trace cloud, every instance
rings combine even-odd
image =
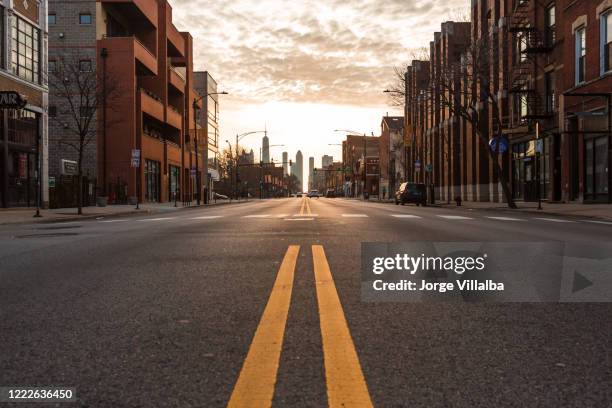
[[[190,31],[194,38],[195,60],[196,70],[209,70],[223,89],[231,93],[233,102],[257,103],[271,100],[293,102],[325,103],[370,106],[384,102],[385,98],[382,92],[393,79],[393,67],[408,62],[414,50],[428,45],[443,19],[461,7],[468,7],[469,0],[438,1],[434,0],[308,0],[304,1],[272,0],[219,0],[214,2],[199,0],[171,0],[175,25],[181,30]]]

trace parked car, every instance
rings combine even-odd
[[[332,189],[328,189],[326,192],[325,197],[328,198],[335,198],[336,195],[334,190]]]
[[[319,198],[320,196],[318,190],[310,190],[312,191],[308,192],[307,197],[312,198]]]
[[[302,193],[300,192],[298,192],[295,196],[299,198],[300,197],[302,197]]]
[[[422,183],[417,183],[403,182],[395,194],[395,203],[396,205],[408,203],[414,203],[418,206],[420,205],[427,206],[427,201],[426,186]]]

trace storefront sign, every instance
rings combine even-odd
[[[62,159],[61,162],[61,174],[64,175],[75,175],[78,173],[77,162],[75,161]]]
[[[140,165],[140,160],[141,159],[132,157],[131,162],[131,167],[134,168],[138,168]]]
[[[51,176],[49,178],[49,188],[55,188],[56,184],[56,182],[55,177]]]
[[[21,96],[18,92],[14,91],[0,91],[0,109],[21,109],[25,107],[27,102],[25,98]]]

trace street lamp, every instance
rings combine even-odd
[[[236,155],[238,158],[238,145],[239,141],[243,139],[245,137],[253,134],[264,133],[267,137],[267,130],[263,130],[265,131],[251,131],[240,134],[236,134],[236,140],[235,145]],[[238,191],[237,170],[237,166],[236,168],[234,182],[234,188],[236,197],[237,197]],[[248,190],[247,192],[247,198],[248,196]]]
[[[220,92],[205,93],[207,94],[198,98],[194,98],[193,105],[194,114],[193,115],[194,121],[193,119],[195,137],[194,140],[196,155],[195,154],[196,178],[196,186],[197,190],[196,195],[196,201],[198,206],[200,205],[201,183],[200,177],[199,160],[199,156],[198,141],[196,111],[199,109],[197,105],[200,101],[209,96],[214,95],[229,95],[226,91]]]

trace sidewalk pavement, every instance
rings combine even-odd
[[[454,201],[450,203],[438,201],[431,206],[448,209],[456,209],[505,211],[517,213],[524,212],[545,215],[557,215],[603,219],[608,221],[612,221],[612,204],[590,204],[568,203],[554,203],[542,202],[542,210],[537,210],[538,202],[516,202],[518,209],[509,209],[506,203],[463,201],[459,208]],[[393,199],[378,200],[375,198],[368,201],[390,204],[395,204]],[[351,199],[360,199],[358,198],[348,198]]]
[[[245,200],[216,200],[218,201],[198,206],[195,201],[184,205],[180,202],[174,208],[174,202],[162,203],[141,203],[138,210],[135,209],[135,205],[109,205],[105,207],[97,207],[95,206],[83,207],[83,215],[77,215],[77,208],[43,209],[40,211],[41,217],[33,217],[36,212],[36,208],[30,207],[8,208],[0,208],[0,225],[10,224],[41,223],[75,221],[89,219],[103,218],[113,216],[121,216],[137,214],[147,214],[168,212],[193,208],[200,208],[221,205],[248,202]]]

